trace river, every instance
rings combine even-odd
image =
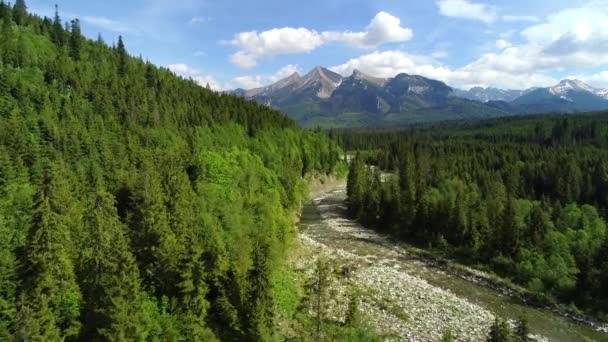
[[[443,271],[380,235],[347,218],[344,202],[346,196],[344,184],[319,196],[303,209],[300,226],[301,240],[307,241],[312,240],[316,246],[335,251],[342,256],[346,255],[358,261],[352,277],[358,281],[360,286],[375,288],[391,301],[395,301],[394,306],[403,309],[405,318],[400,321],[394,319],[394,324],[402,326],[402,330],[391,329],[391,318],[382,318],[376,313],[376,325],[390,325],[385,329],[399,335],[399,340],[432,340],[442,335],[442,330],[451,329],[460,338],[473,341],[478,340],[485,334],[494,314],[514,321],[524,315],[528,319],[531,333],[550,341],[608,341],[608,335],[594,330],[590,326],[572,321],[548,310],[528,306],[497,291]],[[377,312],[389,311],[383,308]],[[478,329],[476,325],[484,326]],[[371,305],[368,310],[373,311]]]

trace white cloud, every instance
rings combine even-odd
[[[508,22],[528,22],[535,23],[540,21],[539,17],[534,16],[520,15],[503,15],[501,20]]]
[[[212,76],[203,74],[201,70],[186,64],[180,63],[176,64],[171,64],[167,66],[172,72],[185,78],[193,79],[198,85],[205,86],[209,85],[213,90],[222,90],[231,89],[231,85],[227,84],[223,84],[219,82]]]
[[[436,65],[421,57],[411,55],[402,51],[388,51],[380,52],[376,51],[372,53],[352,59],[341,65],[335,66],[330,69],[343,75],[350,75],[354,69],[358,69],[365,73],[379,77],[392,77],[400,73],[405,73],[419,75],[443,81],[450,85],[465,88],[476,86],[486,86],[493,85],[508,88],[526,88],[532,86],[545,86],[556,83],[555,79],[533,72],[522,74],[515,74],[502,70],[494,69],[490,66],[470,64],[461,68],[453,69],[443,65]]]
[[[274,83],[295,73],[301,71],[298,65],[289,64],[283,67],[271,75],[249,75],[236,77],[232,80],[234,84],[238,87],[246,89],[252,89],[261,87],[269,84]]]
[[[102,29],[108,31],[120,33],[136,33],[135,29],[129,26],[115,20],[106,17],[96,16],[82,16],[82,22]]]
[[[604,70],[593,74],[584,74],[571,77],[572,78],[579,79],[595,87],[602,88],[608,88],[608,70]]]
[[[248,89],[253,89],[261,87],[264,85],[263,82],[262,77],[258,75],[259,76],[244,76],[234,77],[233,81],[239,88]]]
[[[274,29],[258,33],[255,31],[237,33],[233,40],[228,43],[242,49],[232,55],[230,59],[233,64],[246,69],[254,67],[257,63],[259,57],[285,54],[302,53],[311,51],[321,46],[324,42],[322,36],[318,32],[309,30],[305,28],[288,28]]]
[[[379,12],[372,20],[363,32],[339,31],[326,31],[320,32],[304,28],[295,28],[289,27],[273,29],[261,32],[253,31],[237,33],[231,41],[225,42],[240,49],[229,58],[233,64],[245,69],[256,66],[258,58],[286,54],[293,54],[310,52],[330,42],[342,42],[358,48],[374,48],[386,43],[407,41],[413,37],[412,29],[402,27],[400,19],[385,12]]]
[[[238,52],[230,56],[230,61],[234,64],[243,69],[250,69],[256,66],[257,64],[256,56],[247,53],[242,51],[238,51]]]
[[[209,21],[209,18],[201,17],[202,16],[197,16],[190,19],[189,24],[195,26],[195,25],[199,25],[205,23]]]
[[[448,57],[449,53],[447,51],[439,50],[440,51],[435,51],[431,53],[431,57],[437,59],[443,59],[447,57]]]
[[[500,39],[496,41],[496,48],[498,48],[500,50],[504,50],[504,49],[512,46],[512,44],[508,41],[504,39]]]
[[[372,20],[364,32],[323,32],[322,35],[325,41],[342,41],[356,47],[367,49],[374,48],[386,43],[409,41],[413,35],[412,29],[402,27],[400,19],[385,12],[379,12]]]
[[[270,77],[271,81],[275,82],[279,80],[292,75],[292,74],[301,72],[301,71],[298,65],[297,65],[290,64],[283,67]]]
[[[497,12],[494,7],[484,4],[476,3],[466,0],[439,0],[437,3],[440,14],[449,17],[468,19],[481,21],[487,24],[494,22],[497,18]]]

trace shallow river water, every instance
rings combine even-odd
[[[423,279],[433,286],[449,291],[459,297],[488,310],[496,315],[515,320],[523,316],[528,317],[531,333],[546,337],[551,341],[608,341],[608,335],[594,330],[589,326],[562,317],[548,310],[531,307],[489,288],[447,273],[427,262],[415,255],[407,253],[406,249],[399,247],[384,237],[347,218],[344,203],[346,193],[343,185],[315,199],[303,209],[299,231],[321,244],[357,255],[370,264],[382,265]]]

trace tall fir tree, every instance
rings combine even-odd
[[[74,19],[71,23],[71,30],[69,43],[70,53],[70,57],[77,61],[81,58],[82,37],[80,25],[80,21],[78,19]]]
[[[51,39],[56,46],[59,47],[63,47],[65,42],[65,32],[62,26],[62,22],[59,14],[58,5],[55,5],[55,10],[53,22],[51,35]]]
[[[88,245],[85,250],[82,268],[83,300],[83,329],[81,337],[87,340],[99,340],[103,337],[110,340],[143,340],[146,335],[146,323],[145,318],[142,314],[142,297],[140,286],[139,273],[126,236],[126,228],[119,220],[112,195],[102,191],[97,193],[95,199],[88,210],[86,221],[86,227],[88,234]]]
[[[16,0],[16,1],[13,7],[13,19],[17,25],[24,25],[28,15],[27,10],[27,6],[25,2],[25,0]]]
[[[118,75],[121,76],[125,76],[127,72],[128,56],[124,42],[122,36],[119,36],[118,41],[117,47],[118,59]]]
[[[79,314],[81,299],[81,294],[76,280],[72,258],[68,249],[71,245],[70,228],[79,218],[75,216],[71,207],[74,198],[70,191],[66,175],[62,167],[47,162],[44,172],[42,183],[35,197],[32,220],[25,248],[25,254],[22,263],[24,267],[21,273],[22,287],[20,291],[19,311],[17,317],[16,338],[22,340],[59,340],[77,335],[80,329]]]

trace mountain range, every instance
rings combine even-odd
[[[328,69],[318,66],[303,76],[295,73],[268,86],[248,90],[236,89],[230,93],[279,109],[296,120],[301,125],[307,127],[374,127],[393,126],[461,119],[479,119],[522,114],[554,112],[572,113],[608,109],[608,89],[597,89],[577,80],[564,80],[552,87],[544,88],[532,88],[525,90],[507,90],[477,87],[465,90],[450,87],[443,82],[416,75],[402,73],[390,78],[380,78],[368,75],[356,69],[350,76],[345,77]]]

